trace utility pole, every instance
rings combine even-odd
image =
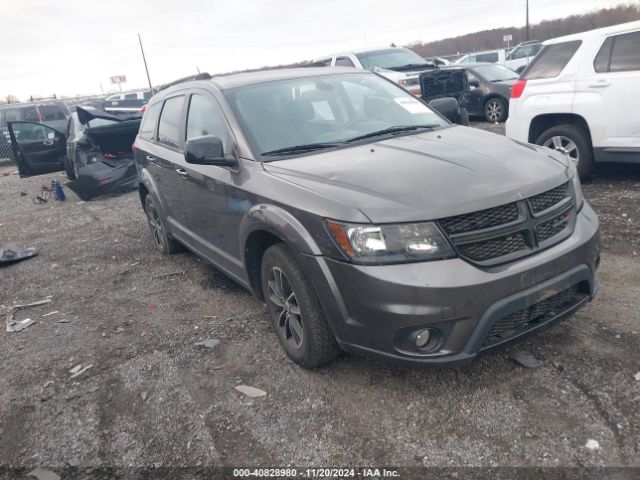
[[[530,35],[529,16],[529,0],[526,0],[526,41],[529,41],[530,39]]]
[[[146,73],[148,81],[149,87],[152,90],[152,86],[149,73],[145,55],[140,35],[138,32],[138,36],[142,55]]]

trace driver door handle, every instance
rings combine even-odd
[[[600,80],[600,81],[593,83],[589,84],[589,87],[592,88],[602,88],[609,87],[611,84],[612,83],[606,80]]]

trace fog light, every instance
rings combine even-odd
[[[415,342],[415,343],[418,348],[424,348],[429,342],[431,335],[431,334],[429,330],[423,330],[419,332],[418,333],[416,337]]]

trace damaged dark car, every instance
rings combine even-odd
[[[139,129],[142,113],[124,116],[120,116],[108,113],[98,108],[89,106],[78,106],[70,117],[66,134],[47,125],[33,122],[9,122],[8,127],[13,151],[21,178],[64,170],[70,182],[68,186],[83,199],[87,199],[108,193],[115,193],[135,188],[137,176],[133,158],[132,146]]]

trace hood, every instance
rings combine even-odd
[[[102,109],[91,105],[76,106],[77,117],[79,121],[82,125],[86,125],[91,119],[104,119],[119,122],[136,119],[140,119],[142,116],[142,112],[126,115],[117,115],[109,113]]]
[[[305,188],[359,210],[373,222],[385,223],[432,220],[489,208],[519,200],[551,189],[569,180],[572,174],[567,159],[548,149],[518,142],[496,134],[461,126],[454,126],[426,133],[397,137],[374,143],[262,164],[267,172]]]
[[[420,67],[414,68],[407,70],[397,70],[376,66],[373,71],[382,75],[388,78],[399,79],[418,77],[421,72],[433,70],[438,67],[430,65],[425,65],[424,67]]]

